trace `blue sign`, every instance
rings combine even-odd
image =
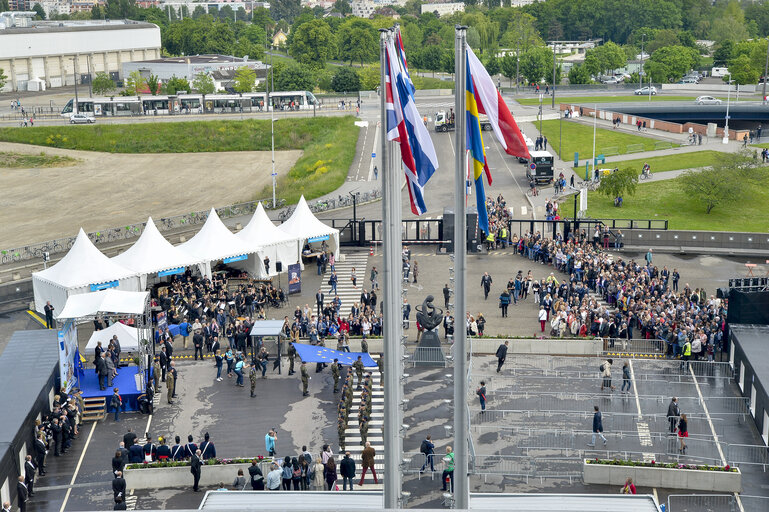
[[[90,291],[97,291],[104,290],[109,288],[118,287],[119,283],[120,282],[116,280],[108,282],[104,283],[92,284],[90,286]]]
[[[535,163],[531,163],[530,166],[529,166],[532,171],[536,170],[536,166],[537,167]]]
[[[307,241],[308,243],[324,241],[329,239],[329,235],[322,235],[324,236],[313,237],[308,239]]]
[[[245,254],[242,255],[226,258],[223,261],[225,264],[234,262],[246,260],[249,256]]]
[[[158,276],[160,277],[172,275],[181,274],[185,271],[185,267],[180,267],[176,268],[165,270],[158,272]]]
[[[372,152],[371,156],[372,158],[376,158],[376,153],[374,152]]]
[[[297,293],[301,293],[301,266],[298,264],[289,264],[288,267],[288,274],[289,278],[288,291],[289,295]]]

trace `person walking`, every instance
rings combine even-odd
[[[445,284],[443,290],[442,289],[444,300],[444,305],[446,310],[448,311],[449,307],[449,303],[450,297],[451,292],[449,287],[448,284]]]
[[[413,279],[413,283],[415,284],[417,283],[418,273],[419,275],[418,261],[416,260],[415,259],[412,270]]]
[[[349,482],[350,491],[353,491],[353,480],[355,477],[355,468],[356,470],[355,461],[350,457],[350,453],[351,452],[347,451],[344,456],[344,457],[340,463],[340,474],[343,479],[343,490],[347,490],[347,486]]]
[[[682,413],[678,422],[678,435],[680,446],[679,453],[684,454],[686,453],[686,445],[685,438],[689,438],[687,417],[685,413]]]
[[[548,317],[548,312],[546,311],[544,306],[540,306],[540,309],[538,315],[538,319],[540,323],[541,328],[541,332],[545,332],[545,327]]]
[[[506,289],[504,289],[499,298],[502,317],[504,318],[508,316],[508,310],[511,299],[509,291]]]
[[[635,495],[636,493],[636,488],[634,484],[633,483],[633,479],[629,477],[628,477],[621,491],[622,494],[631,494]]]
[[[314,490],[325,490],[325,467],[322,462],[321,458],[317,458],[313,467],[313,475],[312,482]]]
[[[481,281],[481,286],[484,291],[484,299],[486,300],[490,291],[493,282],[492,277],[487,273],[489,272],[484,272]]]
[[[506,340],[504,343],[499,346],[495,354],[498,360],[498,365],[496,371],[498,373],[500,373],[502,367],[505,361],[507,352],[509,347],[509,341]]]
[[[201,452],[199,449],[190,457],[190,471],[193,476],[193,492],[199,492],[199,481],[201,476],[202,468]]]
[[[175,387],[175,370],[168,370],[166,376],[167,398],[167,404],[173,404],[173,400],[172,400]]]
[[[677,397],[673,397],[669,405],[667,413],[667,418],[669,422],[669,435],[673,435],[675,434],[678,421],[680,415],[680,411]]]
[[[442,479],[443,485],[442,490],[447,492],[447,483],[449,486],[448,490],[453,493],[454,487],[453,482],[454,464],[455,466],[454,454],[450,446],[446,446],[446,456],[444,457],[444,461],[446,465],[442,475]]]
[[[306,364],[303,360],[300,369],[301,373],[302,391],[302,396],[305,397],[309,396],[308,387],[309,375],[306,366]],[[360,355],[359,358],[360,360]]]
[[[334,484],[338,478],[336,470],[336,465],[333,457],[329,457],[329,458],[324,466],[324,475],[325,481],[327,485],[327,489],[330,491],[334,489]]]
[[[607,444],[607,440],[603,434],[602,415],[597,404],[594,408],[593,422],[592,429],[592,437],[591,441],[587,446],[595,447],[596,436],[599,436],[603,441],[605,447]]]
[[[485,413],[486,401],[486,392],[485,381],[481,381],[480,386],[477,390],[476,393],[479,398],[481,409],[481,413]]]
[[[621,389],[621,393],[630,393],[632,382],[631,384],[631,379],[629,362],[625,361],[622,368],[623,374],[623,381]],[[625,390],[625,386],[627,386],[627,392]]]
[[[123,404],[122,399],[119,394],[119,387],[115,387],[113,390],[113,394],[110,401],[110,406],[114,411],[114,421],[119,423],[119,414]]]
[[[425,461],[423,465],[420,470],[420,473],[424,472],[429,462],[431,470],[434,473],[434,450],[435,446],[431,439],[431,435],[428,434],[421,444],[420,448],[420,452],[425,455]]]
[[[606,388],[610,388],[612,391],[616,389],[612,384],[611,368],[613,364],[613,359],[609,358],[603,362],[599,368],[601,372],[602,381],[601,388],[600,388],[602,392]]]
[[[46,301],[46,306],[45,304],[44,308],[46,323],[46,328],[51,329],[55,327],[53,315],[53,311],[56,309],[51,305],[50,301]]]
[[[361,455],[361,461],[362,471],[360,480],[358,485],[362,486],[364,482],[364,478],[367,470],[370,469],[374,479],[374,483],[378,485],[378,480],[374,466],[375,462],[376,452],[369,442],[367,441]]]

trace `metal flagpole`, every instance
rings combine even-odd
[[[385,442],[384,497],[384,507],[388,509],[400,508],[401,484],[400,462],[402,441],[400,434],[399,384],[401,359],[400,354],[402,329],[400,296],[401,282],[400,250],[401,246],[401,206],[398,175],[389,151],[392,146],[387,140],[386,103],[385,50],[390,31],[380,28],[380,101],[382,186],[383,254],[384,277],[383,281],[384,301],[384,351],[385,356],[384,369],[384,435]]]
[[[455,221],[454,242],[455,290],[454,361],[454,449],[455,459],[454,482],[454,508],[467,510],[469,502],[468,457],[467,392],[467,361],[465,315],[466,311],[465,279],[466,263],[466,236],[465,188],[466,118],[465,106],[466,74],[466,27],[457,25],[455,29],[455,110],[456,114],[455,169]]]
[[[270,109],[271,98],[270,97],[271,92],[274,92],[274,69],[272,63],[272,51],[270,54],[270,72],[272,80],[272,87],[265,87],[268,91],[267,96],[267,105],[271,112],[271,148],[272,170],[271,174],[272,178],[272,207],[277,208],[276,199],[276,178],[277,174],[275,170],[275,159],[274,136],[274,107]]]

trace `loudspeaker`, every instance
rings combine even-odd
[[[278,273],[282,272],[283,268],[282,262],[281,261],[277,261],[276,264],[276,270]]]

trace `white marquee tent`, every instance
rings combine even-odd
[[[96,248],[81,228],[71,249],[58,263],[32,275],[35,309],[39,312],[44,312],[45,301],[50,301],[56,311],[62,311],[69,296],[82,294],[106,288],[116,287],[120,290],[135,291],[139,290],[139,280],[133,271],[113,261]]]
[[[84,350],[83,354],[92,354],[96,347],[98,342],[102,341],[102,347],[106,350],[113,335],[117,335],[120,346],[122,352],[131,352],[138,351],[139,347],[138,338],[139,340],[139,329],[126,325],[120,322],[116,322],[105,329],[93,332]]]
[[[200,259],[192,256],[168,242],[159,231],[150,216],[139,239],[126,251],[112,258],[113,261],[135,272],[139,275],[141,290],[146,289],[148,275],[159,273],[166,275],[184,272],[185,267],[200,263]]]
[[[201,262],[199,266],[201,274],[210,278],[212,274],[211,269],[211,262],[221,260],[228,264],[232,262],[246,260],[249,254],[257,252],[258,247],[249,245],[234,235],[223,223],[213,207],[205,223],[201,229],[193,238],[176,247],[194,257]]]
[[[140,315],[144,313],[149,293],[145,291],[124,291],[113,288],[86,294],[75,295],[68,298],[63,308],[56,317],[60,319],[79,318],[86,318],[93,317],[99,314],[112,313],[128,315]]]
[[[236,268],[241,268],[247,271],[253,276],[263,278],[278,275],[276,262],[282,262],[284,272],[289,264],[301,263],[301,241],[296,237],[288,234],[276,227],[269,218],[260,202],[250,221],[236,236],[250,246],[260,247],[256,254],[251,254],[247,260],[233,264]],[[269,275],[265,270],[264,257],[269,257],[270,263]]]
[[[286,233],[299,239],[300,246],[307,242],[314,246],[319,247],[323,241],[327,241],[329,248],[334,254],[337,259],[339,256],[339,230],[325,224],[316,218],[309,208],[303,195],[294,212],[284,223],[279,226],[279,229]]]

